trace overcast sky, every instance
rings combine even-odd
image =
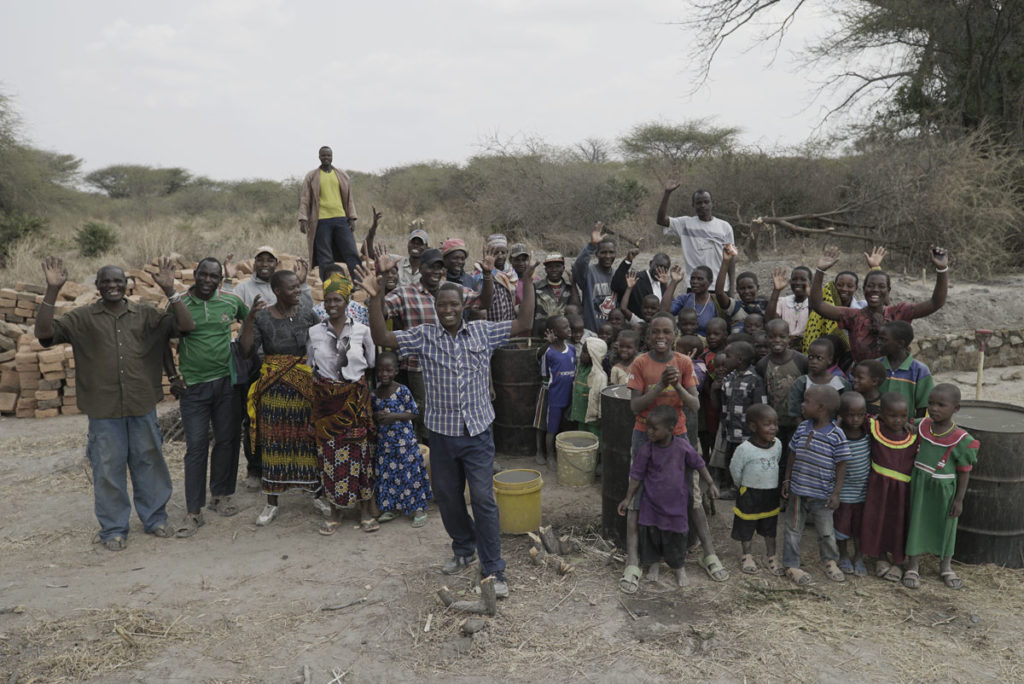
[[[707,85],[694,96],[688,95],[694,75],[689,63],[690,33],[676,24],[686,18],[686,4],[669,0],[462,0],[369,2],[246,0],[159,3],[131,1],[34,0],[7,4],[0,30],[0,90],[13,97],[34,145],[84,157],[87,171],[120,162],[179,167],[217,179],[287,178],[315,168],[317,147],[331,144],[339,167],[369,172],[423,160],[465,161],[488,136],[537,136],[559,146],[591,137],[615,139],[639,122],[713,117],[716,124],[743,128],[743,142],[769,147],[805,141],[828,102],[809,105],[817,89],[794,65],[792,54],[808,37],[819,34],[828,17],[804,13],[773,65],[771,50],[738,40],[721,53]]]

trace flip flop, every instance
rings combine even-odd
[[[835,561],[830,560],[823,565],[823,570],[829,579],[835,582],[845,582],[845,575]]]
[[[722,564],[717,555],[712,553],[702,559],[698,560],[698,564],[705,570],[710,578],[715,581],[720,582],[726,581],[729,577],[729,573]]]
[[[903,586],[909,589],[918,589],[920,586],[920,579],[918,571],[908,570],[903,574],[902,581]]]
[[[838,563],[838,568],[846,574],[854,574],[854,566],[852,562],[849,558],[841,558]]]
[[[875,573],[877,577],[881,578],[885,578],[888,573],[893,566],[888,561],[882,560],[878,560],[876,564]]]
[[[867,574],[867,570],[865,564],[863,560],[859,560],[854,563],[854,574],[858,577],[865,577]]]
[[[766,566],[771,573],[776,576],[781,576],[785,574],[785,571],[776,556],[771,556],[766,558]]]
[[[399,513],[395,511],[388,511],[379,515],[377,519],[379,523],[386,523],[394,520],[399,517]]]
[[[963,588],[964,584],[962,579],[953,571],[941,572],[940,577],[947,588],[954,590],[959,590]]]
[[[324,536],[329,536],[333,535],[341,524],[339,521],[325,520],[319,525],[318,532]]]
[[[903,576],[903,572],[899,565],[891,565],[887,572],[884,574],[883,578],[890,582],[899,583]]]
[[[363,532],[370,533],[378,531],[380,529],[380,525],[377,520],[373,518],[369,518],[361,521],[360,526]]]
[[[804,571],[798,568],[786,568],[785,573],[790,580],[799,586],[803,586],[808,584],[812,581],[810,575]]]
[[[412,528],[420,528],[426,525],[428,518],[427,511],[416,511],[411,524]]]
[[[758,567],[752,555],[750,554],[744,554],[741,558],[741,569],[743,573],[750,574],[756,574],[758,570]]]
[[[638,590],[640,579],[642,575],[641,569],[635,565],[628,565],[625,569],[622,577],[619,582],[619,587],[622,592],[628,594],[635,594]]]

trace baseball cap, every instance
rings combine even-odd
[[[441,251],[435,248],[431,248],[423,251],[420,257],[420,261],[421,265],[429,265],[443,261],[443,257]]]
[[[518,242],[511,245],[509,249],[509,256],[512,257],[518,256],[524,254],[529,254],[529,251],[524,243]]]
[[[264,245],[256,249],[254,253],[254,258],[258,256],[263,253],[267,253],[271,255],[275,260],[279,260],[279,257],[276,251],[273,247],[268,245]]]
[[[544,264],[556,262],[564,263],[565,260],[563,255],[559,253],[548,253],[544,259]]]
[[[429,239],[428,234],[425,230],[417,228],[411,231],[409,235],[408,240],[410,241],[415,238],[421,239],[425,245],[429,243]]]

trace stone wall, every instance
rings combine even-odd
[[[928,366],[932,373],[951,371],[977,370],[979,351],[974,331],[965,332],[953,333],[915,339],[911,346],[911,352],[915,358]],[[985,358],[985,367],[999,367],[1024,365],[1024,328],[995,330],[988,342]]]

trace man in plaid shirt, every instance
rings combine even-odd
[[[513,321],[464,321],[465,294],[458,284],[446,283],[440,287],[434,300],[437,322],[421,324],[406,330],[393,332],[387,330],[383,308],[382,288],[377,278],[361,267],[357,271],[368,294],[371,333],[376,344],[397,350],[401,357],[418,355],[426,386],[424,421],[430,437],[433,488],[444,526],[452,540],[453,557],[441,571],[452,575],[474,562],[479,552],[482,576],[493,576],[495,591],[499,597],[506,597],[508,592],[500,546],[499,517],[493,490],[493,467],[495,451],[491,425],[495,416],[489,393],[490,361],[493,351],[508,342],[510,337],[530,334],[534,312],[534,288],[526,288],[517,318]],[[494,266],[494,255],[489,250],[483,261],[483,273],[490,273]],[[463,491],[468,481],[473,515],[467,513]],[[531,279],[537,263],[527,269],[526,277]]]
[[[386,318],[396,319],[396,328],[407,330],[422,324],[438,324],[434,303],[438,289],[445,280],[446,270],[440,249],[426,249],[420,256],[420,278],[418,282],[396,288],[386,295],[383,307]],[[403,359],[408,376],[408,385],[418,406],[424,406],[425,388],[418,356],[411,354]],[[479,294],[469,288],[463,288],[463,298],[467,307],[490,307],[494,287],[492,277],[482,278],[483,284]],[[421,413],[414,421],[418,438],[424,442],[427,438]]]

